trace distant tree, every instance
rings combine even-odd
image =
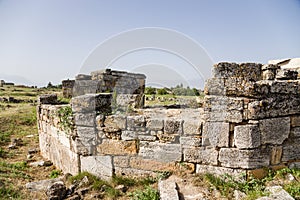
[[[167,91],[166,88],[160,88],[158,89],[157,90],[157,94],[160,95],[165,95],[169,93]]]
[[[156,93],[156,89],[151,87],[146,87],[145,90],[145,94],[151,95]]]
[[[52,83],[50,81],[47,86],[47,88],[53,88],[54,87]]]

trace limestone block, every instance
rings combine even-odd
[[[112,98],[111,94],[107,93],[103,93],[99,94],[86,94],[81,96],[73,97],[71,101],[71,104],[73,112],[91,112],[95,111],[101,114],[110,113],[111,111],[111,98]]]
[[[137,91],[134,89],[131,90],[123,92],[117,92],[118,94],[116,100],[116,102],[118,106],[119,107],[127,109],[134,108],[142,108],[144,105],[144,95],[140,94],[132,94]],[[122,93],[126,93],[127,94],[123,94]]]
[[[177,189],[177,183],[171,180],[159,180],[158,187],[160,195],[160,199],[163,200],[178,200],[180,199],[179,196]]]
[[[88,127],[78,126],[77,129],[77,134],[79,139],[85,143],[83,144],[90,145],[95,145],[95,142],[97,138],[97,132],[95,127]]]
[[[298,72],[296,70],[284,69],[278,69],[276,75],[276,79],[279,80],[296,80],[298,76]]]
[[[113,156],[113,166],[116,167],[129,167],[129,161],[130,157],[128,156]]]
[[[175,162],[162,162],[155,160],[149,159],[145,159],[138,157],[131,157],[130,160],[130,167],[136,169],[146,170],[153,171],[174,171],[176,170],[176,166]]]
[[[221,166],[226,167],[235,168],[250,169],[269,166],[270,160],[270,154],[267,149],[263,150],[262,149],[246,150],[242,150],[234,148],[221,148],[219,154],[219,160],[221,164]]]
[[[188,136],[186,137],[182,136],[179,138],[180,144],[184,147],[200,147],[202,143],[202,139],[201,141],[202,138],[199,136]]]
[[[152,135],[138,135],[138,139],[141,141],[156,141],[157,139],[157,137]]]
[[[100,178],[105,180],[109,180],[112,177],[113,173],[112,157],[110,156],[81,156],[80,159],[81,167],[81,171],[86,171]]]
[[[206,164],[217,165],[218,163],[218,151],[211,147],[200,147],[196,148],[187,148],[183,150],[184,161],[189,162],[197,163],[202,164]]]
[[[223,78],[210,78],[209,80],[208,78],[205,84],[204,93],[207,95],[217,95],[221,96],[226,95],[225,88],[225,79]]]
[[[294,138],[299,138],[300,136],[300,127],[295,127],[290,129],[292,130],[291,131],[290,136]]]
[[[47,94],[43,95],[40,95],[38,98],[38,104],[56,104],[58,103],[57,98],[57,94]]]
[[[105,139],[107,140],[103,140],[102,143],[97,146],[97,150],[99,155],[133,155],[137,154],[138,150],[137,149],[137,142],[135,141],[125,141],[115,140]]]
[[[236,147],[242,149],[255,148],[260,146],[260,132],[258,126],[259,125],[241,125],[239,126],[235,126],[234,129],[234,143]]]
[[[257,81],[261,79],[261,69],[262,65],[261,64],[251,63],[244,63],[240,64],[232,63],[220,62],[222,63],[215,64],[213,68],[213,77],[224,78],[234,77],[238,77],[243,78],[249,80]]]
[[[228,147],[229,143],[229,123],[221,122],[205,122],[203,126],[202,139],[202,145],[204,146],[223,147]]]
[[[264,144],[282,144],[284,140],[288,138],[290,131],[290,118],[288,117],[283,117],[279,118],[276,118],[260,120],[259,123],[259,127],[261,134],[261,143]]]
[[[186,135],[200,135],[201,133],[201,127],[202,125],[200,119],[196,119],[198,120],[184,120],[183,125],[183,134]]]
[[[271,157],[270,164],[272,165],[276,165],[281,163],[282,150],[282,146],[274,146],[272,147],[271,148]]]
[[[289,161],[298,160],[300,159],[300,148],[299,139],[293,139],[293,141],[289,142],[285,142],[283,146],[282,155],[282,161],[285,162]]]
[[[291,122],[291,127],[300,127],[300,115],[294,115],[296,116],[291,116],[291,120],[290,118]]]
[[[142,158],[154,160],[161,162],[170,162],[181,161],[181,157],[182,153],[181,152],[181,148],[180,144],[170,144],[154,142],[147,142],[141,141],[140,143],[139,154]]]
[[[130,130],[135,130],[135,128],[147,127],[146,126],[146,121],[144,116],[142,115],[139,115],[135,116],[128,116],[127,119],[127,129]]]
[[[289,200],[294,200],[294,198],[286,191],[280,186],[267,186],[265,190],[270,193],[269,197],[272,199]]]
[[[95,125],[96,112],[92,112],[88,113],[75,113],[74,116],[75,125],[80,126],[86,126],[95,127],[96,123]]]
[[[107,127],[111,127],[118,128],[122,130],[125,130],[126,128],[126,116],[118,115],[110,115],[105,117],[104,126]]]
[[[214,166],[208,165],[197,164],[196,167],[196,173],[203,174],[204,174],[208,173],[213,174],[217,176],[222,176],[225,174],[231,175],[233,177],[242,181],[246,180],[244,179],[246,178],[242,176],[242,173],[244,173],[247,171],[240,169],[235,169],[222,167],[218,166]]]
[[[133,178],[150,177],[157,177],[157,173],[152,171],[143,170],[131,168],[129,168],[115,167],[114,169],[115,174],[120,176]]]
[[[75,80],[74,86],[73,89],[73,97],[74,97],[87,94],[94,94],[98,92],[100,92],[99,89],[100,85],[100,81],[96,80]]]
[[[137,140],[138,138],[138,133],[135,131],[122,131],[121,138],[121,139],[126,141],[133,140]]]
[[[164,127],[164,132],[167,134],[182,134],[182,121],[180,120],[165,120]]]
[[[163,130],[164,125],[164,121],[161,119],[149,118],[151,119],[147,119],[147,121],[146,126],[147,130],[151,130],[156,131]]]

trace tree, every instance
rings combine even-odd
[[[157,89],[157,94],[160,95],[166,95],[168,93],[166,89],[164,88],[161,88]]]
[[[47,86],[47,88],[53,88],[54,87],[52,83],[50,81]]]

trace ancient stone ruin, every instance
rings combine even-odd
[[[213,66],[213,77],[206,81],[204,104],[202,108],[143,108],[144,100],[145,75],[107,70],[94,72],[89,75],[77,75],[72,92],[73,97],[70,105],[58,105],[56,95],[41,96],[37,107],[40,144],[41,152],[44,157],[51,160],[55,165],[66,173],[76,174],[81,171],[87,171],[105,179],[115,174],[132,176],[147,175],[154,175],[158,171],[174,171],[179,169],[197,173],[206,172],[217,174],[226,173],[237,176],[244,172],[248,175],[266,167],[279,168],[285,166],[300,166],[300,83],[296,71],[282,69],[277,65],[270,64],[266,65],[251,63],[238,64],[234,63],[220,63]]]

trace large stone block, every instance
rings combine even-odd
[[[221,164],[221,166],[226,167],[234,168],[251,169],[262,167],[266,167],[269,166],[270,162],[270,153],[268,149],[262,149],[246,150],[242,150],[234,148],[221,148],[219,154],[219,160]]]
[[[199,147],[197,148],[188,148],[183,150],[184,161],[189,162],[197,163],[202,164],[218,165],[218,151],[211,147]]]
[[[100,178],[105,180],[109,180],[112,177],[113,173],[113,167],[112,160],[111,156],[82,156],[80,157],[81,165],[81,172],[86,171]]]
[[[79,96],[72,98],[71,103],[73,112],[95,112],[95,111],[101,114],[106,114],[111,112],[111,101],[112,95],[108,93],[102,93],[100,94],[87,94],[80,96]]]
[[[258,126],[259,125],[241,125],[239,126],[235,126],[234,129],[234,143],[236,147],[242,149],[255,148],[260,146],[260,132]]]
[[[97,148],[98,154],[103,155],[133,155],[137,154],[138,150],[137,144],[138,145],[136,141],[128,141],[112,140],[108,139],[102,141],[102,144],[98,145]]]
[[[43,95],[40,95],[38,98],[38,104],[56,104],[58,103],[57,98],[57,94],[47,94]]]
[[[157,177],[158,174],[155,172],[148,170],[143,170],[131,168],[115,167],[114,171],[116,175],[122,176],[125,177],[135,178],[148,177]]]
[[[299,139],[295,139],[292,141],[288,141],[284,143],[282,151],[282,161],[285,162],[295,161],[300,160],[300,148]]]
[[[95,127],[96,125],[95,120],[96,116],[96,112],[91,112],[89,113],[75,113],[74,116],[75,125],[80,126],[86,126]]]
[[[130,157],[128,156],[113,156],[113,166],[116,167],[129,167],[129,163]]]
[[[127,119],[127,129],[130,130],[134,130],[138,129],[143,128],[146,130],[146,121],[144,116],[142,115],[139,115],[135,116],[128,116]]]
[[[225,174],[231,175],[233,177],[242,181],[244,181],[246,177],[242,174],[245,174],[246,170],[238,169],[227,168],[218,166],[214,166],[208,165],[197,164],[196,167],[196,173],[202,174],[206,174],[208,173],[212,174],[216,176],[222,177]]]
[[[300,127],[295,127],[290,129],[292,130],[291,131],[290,136],[294,138],[299,138],[300,136]]]
[[[98,92],[100,92],[100,86],[101,82],[97,80],[75,80],[74,86],[73,89],[73,95],[74,97],[87,94],[94,94]]]
[[[196,119],[198,120],[184,120],[183,125],[183,131],[184,135],[200,135],[201,133],[201,127],[202,125],[200,119]]]
[[[110,115],[105,117],[104,126],[107,127],[120,128],[118,129],[125,130],[126,128],[126,116],[120,115]]]
[[[226,95],[225,86],[225,79],[223,78],[211,78],[207,80],[205,84],[204,93],[207,95],[217,95],[221,96]]]
[[[173,119],[175,120],[165,120],[164,127],[164,132],[167,134],[182,134],[182,122],[181,120],[177,120]]]
[[[184,147],[200,147],[202,143],[202,137],[198,136],[188,136],[186,137],[182,136],[179,138],[180,144]]]
[[[169,144],[154,142],[140,142],[139,155],[140,156],[145,159],[149,159],[154,160],[161,162],[170,162],[181,161],[182,154],[181,149],[181,145],[179,144]]]
[[[163,119],[159,119],[151,118],[147,120],[146,126],[147,130],[159,131],[163,130],[164,124],[164,123]]]
[[[290,131],[290,118],[288,117],[283,117],[279,118],[276,118],[260,120],[259,123],[259,127],[261,134],[261,143],[264,144],[282,144],[284,140],[288,138]]]
[[[221,122],[205,122],[203,127],[202,138],[202,145],[204,146],[223,147],[228,147],[229,145],[229,123]]]
[[[70,148],[63,145],[55,138],[43,132],[39,132],[39,136],[41,155],[45,158],[51,160],[56,167],[60,169],[65,173],[70,173],[74,175],[75,175],[79,172],[79,168],[80,168],[78,164],[79,162],[79,155],[70,150]]]
[[[291,122],[291,127],[300,127],[300,115],[294,115],[296,116],[291,116],[291,120],[290,118]]]
[[[162,162],[155,160],[149,159],[145,159],[138,157],[132,157],[130,160],[130,166],[131,168],[151,171],[174,171],[176,170],[176,166],[175,162]]]
[[[271,157],[270,164],[272,165],[276,165],[281,163],[282,151],[282,146],[274,146],[272,147],[271,148]]]

